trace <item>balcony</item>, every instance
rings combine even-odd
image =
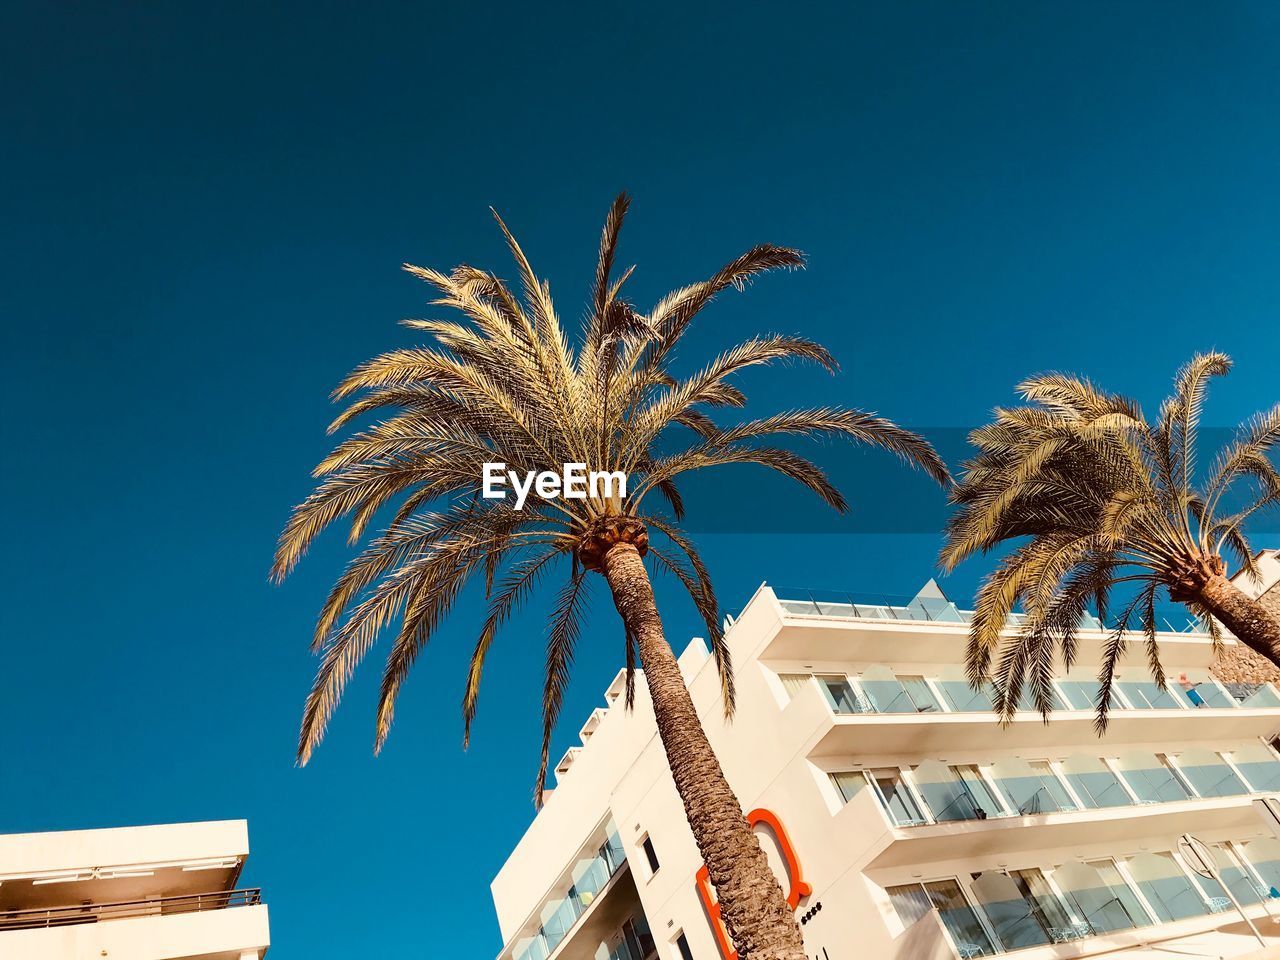
[[[809,756],[816,757],[901,754],[909,756],[971,747],[981,744],[1002,749],[1067,747],[1097,740],[1092,711],[1056,711],[1048,724],[1037,713],[1019,712],[1005,728],[989,713],[943,714],[832,715]],[[1254,709],[1227,708],[1196,711],[1172,710],[1116,711],[1102,741],[1109,745],[1264,738],[1273,735],[1280,726],[1280,715],[1274,708]]]
[[[57,927],[158,916],[167,916],[257,905],[261,903],[261,892],[258,887],[191,895],[164,897],[132,901],[100,903],[0,912],[0,932]]]
[[[761,654],[762,660],[839,661],[956,662],[968,633],[973,611],[963,610],[935,588],[912,597],[853,594],[780,587],[770,589],[783,625]],[[1186,667],[1208,667],[1213,661],[1213,643],[1202,624],[1180,608],[1157,611],[1161,646]],[[1096,618],[1087,616],[1081,622],[1078,637],[1081,663],[1097,659],[1110,629]],[[1129,659],[1135,666],[1144,662],[1140,642]],[[1021,615],[1014,614],[1007,625],[1011,635],[1021,624]]]
[[[1037,710],[1019,710],[1006,726],[995,717],[989,693],[972,690],[958,673],[952,679],[894,674],[884,668],[872,668],[859,677],[839,675],[781,675],[793,698],[808,705],[797,709],[820,716],[825,706],[826,719],[819,722],[818,737],[809,754],[816,758],[874,753],[915,755],[964,748],[983,741],[1002,749],[1057,748],[1098,740],[1094,727],[1095,711],[1089,705],[1096,695],[1096,681],[1061,680],[1055,688],[1056,708],[1047,724]],[[1151,682],[1117,682],[1105,741],[1108,745],[1269,738],[1280,728],[1280,697],[1270,684],[1260,685],[1242,705],[1205,674],[1196,674],[1196,681],[1161,692]]]
[[[867,861],[866,868],[896,867],[969,858],[1019,854],[1030,848],[1045,849],[1128,842],[1137,836],[1159,837],[1224,830],[1244,834],[1259,829],[1258,817],[1251,804],[1255,798],[1247,795],[1106,808],[1075,809],[1036,815],[1008,816],[891,827],[878,852]],[[849,821],[870,815],[865,802],[850,814]],[[876,808],[873,814],[882,821],[884,814]],[[862,829],[861,825],[850,824],[849,829]]]
[[[526,926],[530,932],[516,939],[509,953],[504,950],[502,956],[509,956],[516,960],[545,960],[563,953],[561,946],[595,924],[602,914],[598,908],[603,899],[629,871],[621,842],[615,831],[610,828],[606,840],[593,855],[577,862],[565,877],[561,887],[563,893],[549,898]]]

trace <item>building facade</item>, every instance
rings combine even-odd
[[[802,925],[808,953],[819,960],[942,960],[1011,954],[1026,960],[1094,956],[1140,960],[1280,956],[1280,843],[1257,802],[1280,792],[1280,694],[1268,683],[1218,680],[1212,639],[1186,622],[1169,621],[1159,640],[1168,683],[1162,690],[1150,678],[1141,641],[1121,661],[1108,731],[1099,739],[1093,726],[1097,668],[1109,634],[1095,622],[1080,632],[1076,665],[1055,680],[1056,709],[1049,724],[1027,709],[1004,728],[994,721],[987,693],[969,688],[962,665],[968,617],[931,584],[912,599],[878,601],[761,587],[726,634],[737,668],[738,710],[726,724],[715,669],[700,640],[680,654],[681,669],[726,774],[753,823]],[[669,773],[642,680],[632,713],[623,708],[623,677],[619,675],[558,766],[554,791],[491,885],[504,945],[498,960],[732,960],[711,892]]]
[[[240,887],[240,878],[249,851],[246,821],[224,821],[94,830],[0,835],[0,958],[10,960],[263,960],[270,942],[267,909],[257,888]]]

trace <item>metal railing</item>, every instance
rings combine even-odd
[[[0,931],[64,926],[152,916],[165,916],[261,904],[261,888],[242,889],[131,901],[110,902],[9,911],[0,911]]]

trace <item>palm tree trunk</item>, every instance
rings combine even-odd
[[[1196,592],[1195,599],[1206,608],[1242,643],[1272,663],[1280,667],[1280,621],[1260,602],[1249,597],[1223,575],[1216,575],[1207,579]]]
[[[648,574],[639,551],[631,543],[618,542],[601,556],[600,568],[610,586],[618,612],[636,641],[659,732],[673,777],[690,826],[716,892],[728,934],[741,960],[806,960],[801,930],[761,847],[725,777],[697,715],[673,653],[665,639]]]

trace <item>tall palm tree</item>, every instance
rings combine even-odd
[[[1132,624],[1140,625],[1151,672],[1163,684],[1156,633],[1156,600],[1161,589],[1202,618],[1218,643],[1220,622],[1242,642],[1273,663],[1280,664],[1280,622],[1227,578],[1226,550],[1252,578],[1258,574],[1242,527],[1248,519],[1280,502],[1280,474],[1270,458],[1280,435],[1280,404],[1248,420],[1217,455],[1206,478],[1199,478],[1196,463],[1197,432],[1208,381],[1229,371],[1232,361],[1220,352],[1197,355],[1177,375],[1174,394],[1162,404],[1155,424],[1149,423],[1137,403],[1075,377],[1054,373],[1029,378],[1018,387],[1026,405],[996,410],[994,422],[970,434],[979,454],[969,461],[951,496],[957,508],[949,522],[941,563],[948,570],[972,554],[1024,539],[985,581],[979,593],[966,654],[970,681],[995,680],[998,709],[1006,719],[1015,711],[1025,682],[1038,709],[1047,715],[1052,702],[1051,680],[1058,655],[1068,667],[1075,656],[1077,627],[1090,604],[1106,620],[1114,585],[1136,583],[1136,594],[1121,607],[1105,648],[1098,705],[1098,727],[1104,730],[1112,678]],[[1016,636],[1003,643],[1008,616],[1020,602],[1026,614]]]
[[[613,278],[618,236],[629,202],[625,194],[616,198],[606,219],[581,342],[570,343],[543,282],[501,219],[497,218],[520,277],[522,299],[494,274],[465,264],[449,273],[408,265],[404,268],[440,292],[432,303],[459,311],[462,321],[410,320],[434,345],[387,352],[359,367],[334,391],[338,400],[360,395],[332,424],[331,433],[374,411],[390,415],[345,439],[316,469],[318,489],[295,509],[279,541],[272,576],[286,577],[322,529],[351,515],[351,542],[359,542],[377,511],[397,500],[392,519],[336,582],[318,617],[313,647],[322,657],[303,715],[298,758],[304,765],[312,755],[353,671],[384,628],[398,621],[383,674],[374,749],[381,749],[391,726],[397,695],[414,662],[469,579],[482,577],[489,607],[471,659],[462,706],[467,737],[476,710],[482,672],[496,632],[558,560],[568,569],[549,621],[542,703],[542,753],[535,794],[541,804],[550,741],[578,641],[590,572],[603,575],[623,623],[628,707],[634,697],[634,669],[638,656],[671,770],[733,942],[743,958],[803,960],[799,927],[705,735],[662,628],[646,563],[675,576],[703,617],[729,715],[734,706],[734,681],[709,572],[679,523],[684,511],[677,481],[688,472],[726,464],[757,464],[793,479],[842,512],[847,502],[820,468],[786,448],[759,442],[768,437],[839,435],[887,449],[941,482],[949,480],[945,466],[926,440],[869,413],[829,407],[793,410],[723,428],[705,410],[743,405],[747,397],[731,380],[744,368],[793,358],[836,370],[828,350],[800,336],[768,335],[745,340],[683,379],[670,370],[675,351],[699,311],[729,286],[740,289],[757,273],[803,266],[800,252],[771,245],[754,246],[707,280],[679,288],[642,315],[621,295],[631,269]],[[522,508],[480,495],[484,464],[501,462],[518,471],[561,471],[569,462],[627,475],[626,497],[598,488],[588,499],[530,499]]]

